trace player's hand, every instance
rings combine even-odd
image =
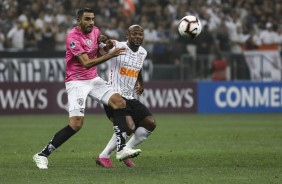
[[[121,55],[125,53],[126,48],[122,47],[123,48],[116,48],[112,51],[108,53],[110,57],[115,57]]]
[[[108,40],[107,36],[104,35],[100,35],[98,39],[98,42],[101,42],[106,44],[107,40]]]
[[[105,42],[106,46],[104,48],[105,51],[107,52],[115,46],[115,41],[113,40],[108,40]]]
[[[138,96],[142,95],[144,91],[144,87],[145,86],[141,85],[138,81],[135,86],[135,91]]]

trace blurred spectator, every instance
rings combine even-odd
[[[216,38],[218,46],[220,50],[221,51],[225,52],[229,52],[230,50],[230,39],[228,30],[227,26],[223,23],[221,25],[220,24],[221,30],[217,32]]]
[[[65,10],[63,6],[58,6],[60,7],[55,7],[55,21],[58,25],[62,25],[61,24],[66,22],[67,21],[66,14]]]
[[[171,19],[172,20],[176,18],[178,3],[176,1],[178,0],[169,0],[166,5],[165,8],[164,13],[166,13],[172,17],[170,17]]]
[[[58,29],[55,33],[55,49],[58,51],[64,51],[66,50],[65,45],[65,41],[67,33],[67,31],[66,27],[62,24],[61,23],[58,27]]]
[[[143,45],[145,49],[146,49],[148,53],[148,57],[150,57],[152,54],[154,46],[154,44],[158,42],[158,33],[156,29],[155,30],[155,25],[153,23],[149,23],[147,28],[144,28],[144,43]]]
[[[95,1],[83,0],[38,0],[34,1],[28,0],[0,0],[0,24],[2,35],[0,39],[0,44],[2,49],[17,47],[30,49],[38,46],[38,49],[49,50],[54,48],[57,50],[64,50],[63,42],[65,33],[75,25],[76,19],[73,15],[78,8],[89,7],[95,9],[95,23],[101,30],[101,34],[107,34],[110,38],[124,40],[124,33],[129,25],[136,24],[140,24],[144,29],[145,38],[144,45],[148,52],[148,58],[152,59],[152,55],[158,56],[151,62],[179,63],[181,55],[188,52],[193,55],[200,54],[215,54],[216,47],[220,48],[220,52],[227,52],[240,53],[242,44],[248,49],[260,48],[265,44],[281,44],[282,6],[282,0],[252,0],[248,1],[238,0],[199,0],[195,1],[183,0],[120,0],[116,1],[104,0]],[[203,28],[202,32],[197,39],[188,41],[178,37],[176,27],[179,20],[184,16],[190,14],[195,15],[201,20]],[[17,20],[22,23],[23,28],[18,32],[14,26]],[[160,27],[166,36],[159,38],[157,28]],[[218,44],[214,47],[210,47],[213,41]],[[51,24],[51,28],[47,29],[46,26]],[[15,38],[14,33],[17,37],[25,37],[19,39]],[[12,42],[21,42],[21,44],[15,43]],[[238,35],[238,29],[241,29]],[[168,38],[169,44],[166,43]],[[169,54],[170,57],[165,57]]]
[[[118,37],[120,36],[118,31],[117,28],[117,19],[114,17],[113,16],[110,20],[110,22],[108,24],[107,28],[105,28],[105,30],[104,34],[108,36],[108,38],[109,38],[117,40],[121,39]]]
[[[265,25],[265,29],[260,33],[260,38],[262,42],[262,44],[267,45],[277,44],[277,42],[279,39],[278,33],[274,32],[273,26],[271,22],[267,22]]]
[[[141,24],[143,28],[147,28],[149,23],[148,21],[148,17],[145,15],[141,15],[140,20],[140,26]]]
[[[169,61],[167,60],[168,56],[168,53],[167,55],[169,40],[167,35],[166,35],[164,27],[161,25],[159,25],[157,29],[157,40],[155,44],[154,42],[153,51],[153,56],[152,56],[155,63],[164,64],[169,64]]]
[[[24,43],[24,48],[28,50],[36,50],[38,47],[38,43],[36,39],[35,32],[35,30],[33,26],[31,24],[30,27],[29,25],[25,31],[24,38],[25,38]]]
[[[256,49],[261,45],[261,41],[259,37],[259,34],[256,32],[258,32],[257,30],[253,28],[253,29],[250,30],[248,39],[246,40],[245,47],[248,50],[252,50]]]
[[[126,30],[125,23],[121,21],[118,23],[117,29],[116,27],[116,31],[117,31],[119,36],[119,40],[125,40],[126,38],[125,39]]]
[[[6,42],[5,36],[1,29],[1,26],[0,29],[0,50],[3,51],[5,47],[5,40]]]
[[[135,5],[133,1],[134,0],[120,0],[120,3],[122,7],[121,6],[122,12],[123,13],[125,17],[129,17],[134,16],[135,12]]]
[[[56,28],[50,23],[45,23],[44,27],[42,31],[42,39],[39,44],[39,48],[44,51],[54,50],[55,48],[55,42],[56,44],[55,40]]]
[[[241,54],[243,53],[243,49],[242,48],[244,44],[245,44],[248,39],[250,35],[247,35],[243,34],[241,27],[237,27],[235,31],[236,32],[233,32],[230,36],[230,43],[231,47],[230,48],[231,53],[236,54]]]
[[[53,9],[54,8],[48,7],[44,13],[44,16],[43,21],[46,23],[50,23],[54,22],[55,16],[53,10]]]
[[[282,58],[282,25],[280,25],[278,29],[279,40],[279,44],[280,54]]]
[[[202,31],[200,35],[195,39],[197,50],[196,49],[197,54],[211,54],[214,47],[215,41],[213,36],[211,32],[209,31],[208,26],[209,25],[205,25],[202,27]]]
[[[17,20],[16,19],[14,27],[11,29],[9,31],[7,35],[8,47],[12,49],[23,49],[24,47],[24,32],[25,32],[22,26],[22,22],[21,22]]]
[[[176,24],[172,24],[169,31],[170,34],[168,36],[169,40],[168,51],[167,53],[169,57],[168,57],[170,61],[171,62],[176,65],[179,65],[180,63],[181,55],[187,53],[186,47],[187,43],[187,40],[181,37],[180,36],[177,31],[177,24],[175,23]]]
[[[207,72],[210,67],[209,58],[210,55],[215,52],[217,48],[215,46],[215,40],[213,36],[211,31],[208,29],[208,25],[207,24],[202,27],[202,31],[200,35],[195,40],[196,48],[196,52],[194,58],[196,61],[196,69],[197,73],[203,77],[206,77],[208,74],[208,72]],[[199,57],[201,55],[205,57],[199,58]],[[197,55],[198,57],[198,58],[196,57]]]
[[[38,29],[42,30],[44,27],[44,12],[41,12],[35,20],[35,23],[34,24],[36,29]]]

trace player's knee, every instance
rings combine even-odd
[[[151,130],[149,131],[151,131],[155,130],[155,129],[157,125],[157,124],[154,118],[153,117],[151,118],[149,123],[150,127]]]
[[[81,129],[84,121],[82,120],[85,118],[81,117],[71,117],[70,120],[69,124],[72,128],[73,130],[77,132],[78,131]]]
[[[131,116],[127,115],[126,118],[127,133],[127,135],[130,135],[135,132],[136,127],[134,122]]]
[[[119,95],[120,96],[115,96],[115,97],[111,99],[111,101],[109,105],[114,109],[122,109],[126,107],[126,101]]]
[[[132,125],[127,125],[127,135],[129,136],[133,133],[134,133],[136,126],[135,128],[135,124],[130,124]]]
[[[118,100],[117,103],[117,109],[122,109],[126,107],[126,101],[122,98]]]
[[[152,117],[154,116],[149,116],[147,117],[143,120],[142,125],[143,127],[150,131],[154,131],[157,125],[157,124],[154,118]]]

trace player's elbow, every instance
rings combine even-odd
[[[91,65],[87,64],[83,66],[87,69],[89,69],[95,65]]]
[[[96,66],[88,62],[82,62],[82,66],[86,68],[86,69],[90,69],[91,67]]]

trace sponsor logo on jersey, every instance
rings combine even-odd
[[[75,42],[70,42],[70,44],[69,44],[71,48],[74,48],[76,46]]]
[[[123,76],[129,76],[127,77],[137,78],[139,71],[140,70],[128,69],[130,68],[121,67],[120,70],[119,74]]]

